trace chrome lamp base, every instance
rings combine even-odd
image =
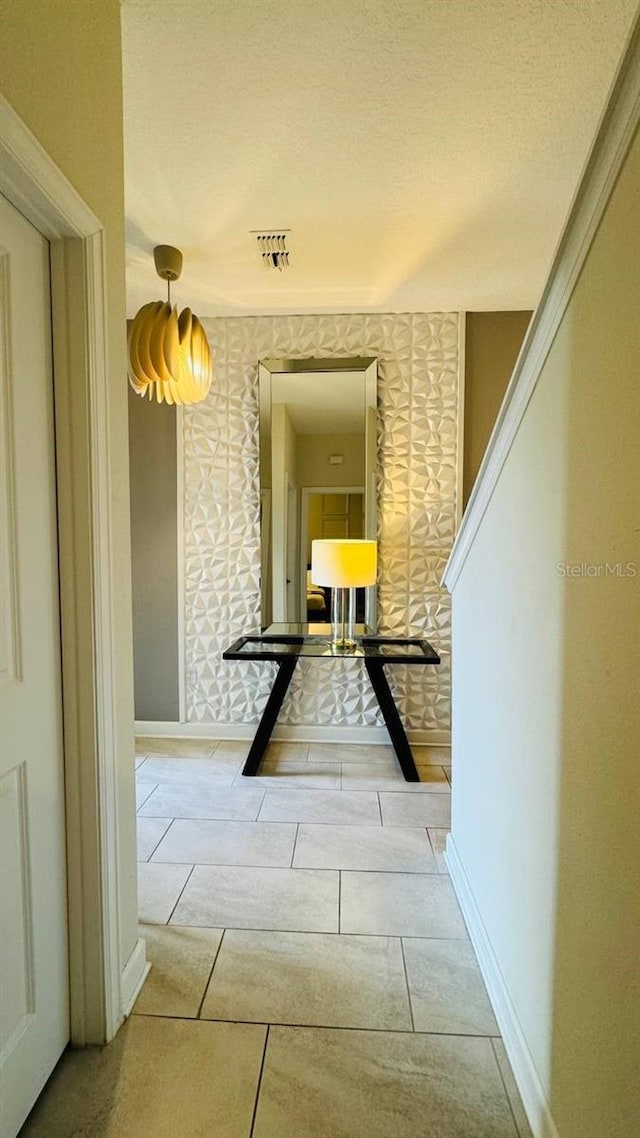
[[[355,588],[334,587],[332,591],[331,617],[332,629],[332,638],[331,643],[332,649],[343,652],[356,648],[355,630],[356,600],[356,592]]]

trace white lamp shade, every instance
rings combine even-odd
[[[312,540],[311,569],[311,576],[313,584],[341,588],[366,587],[376,584],[377,562],[377,543],[372,540],[340,539]]]

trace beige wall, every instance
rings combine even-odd
[[[298,452],[298,482],[301,487],[324,486],[364,486],[365,474],[364,434],[349,434],[307,435],[299,435]],[[344,456],[344,462],[340,465],[329,464],[329,455],[340,454]]]
[[[639,701],[640,641],[640,411],[638,298],[640,294],[640,140],[636,137],[455,589],[453,600],[453,839],[559,1136],[563,1138],[637,1138],[640,1122],[638,1091],[638,961],[640,957]],[[606,575],[606,564],[637,567],[630,576]],[[602,566],[599,575],[587,575],[586,566]],[[571,576],[562,568],[568,563],[577,567]]]
[[[119,739],[119,833],[121,909],[120,916],[122,962],[128,959],[137,937],[137,904],[135,878],[135,817],[133,813],[131,601],[130,564],[127,399],[125,372],[124,231],[121,50],[120,37],[120,8],[118,0],[25,0],[21,2],[2,0],[0,7],[0,80],[2,92],[104,225],[106,245],[108,324],[108,357],[111,376],[108,433],[112,474],[113,562],[114,578],[115,692]]]
[[[142,399],[129,389],[129,441],[130,457],[134,667],[136,720],[179,721],[178,670],[178,601],[176,408]]]
[[[466,315],[464,432],[463,485],[463,503],[467,503],[521,345],[531,317],[531,311],[498,311],[494,312],[470,312]]]

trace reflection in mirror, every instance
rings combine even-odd
[[[314,539],[347,537],[376,539],[376,414],[377,360],[369,357],[344,359],[266,360],[260,363],[260,458],[262,569],[262,628],[274,622],[330,624],[331,592],[311,582],[311,543]],[[376,587],[358,590],[356,620],[376,630]]]

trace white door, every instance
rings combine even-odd
[[[14,1138],[68,1040],[68,974],[60,649],[50,305],[49,252],[47,241],[0,195],[0,928],[0,1138]]]

